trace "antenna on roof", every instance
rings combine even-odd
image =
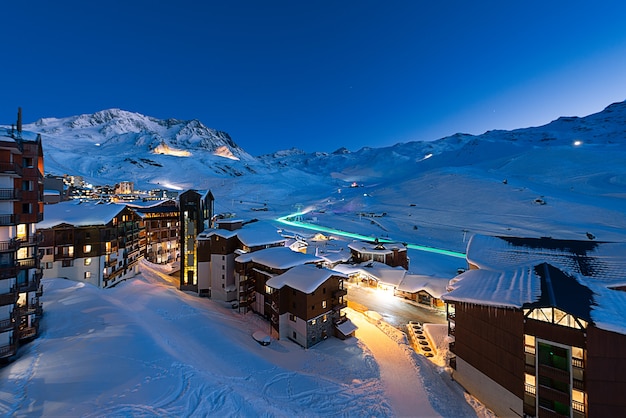
[[[21,134],[22,130],[22,108],[20,107],[18,107],[17,122],[17,129],[18,135]]]

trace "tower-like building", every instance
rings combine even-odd
[[[42,313],[42,307],[39,299],[42,294],[40,280],[42,275],[40,265],[38,248],[40,240],[35,227],[36,223],[43,219],[43,154],[40,136],[22,132],[21,107],[18,111],[17,128],[6,129],[0,128],[0,359],[7,359],[15,355],[20,344],[35,338],[39,331],[39,319]]]
[[[209,228],[214,210],[214,198],[210,190],[202,193],[195,190],[188,190],[179,195],[179,214],[180,236],[180,290],[185,290],[198,292],[197,235]]]

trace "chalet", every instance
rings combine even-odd
[[[266,222],[255,221],[247,222],[235,219],[224,219],[216,221],[216,228],[206,230],[197,236],[198,295],[204,296],[223,301],[238,301],[240,293],[240,286],[235,273],[235,258],[244,253],[250,253],[267,248],[284,246],[286,240],[278,232],[277,228]]]
[[[389,242],[382,242],[377,239],[374,242],[356,241],[349,244],[353,260],[356,264],[368,261],[376,261],[394,267],[399,266],[408,271],[409,262],[407,254],[407,248],[405,244]]]
[[[623,319],[626,314],[626,244],[591,241],[561,240],[546,238],[491,237],[476,235],[468,243],[467,258],[470,269],[451,281],[448,291],[442,296],[448,307],[450,349],[454,356],[450,360],[454,379],[500,416],[578,417],[623,416],[626,411],[626,328]]]
[[[210,223],[213,217],[214,207],[214,198],[211,191],[199,192],[195,190],[187,190],[179,195],[178,204],[179,204],[180,252],[180,290],[198,292],[197,257],[197,247],[196,242],[197,236],[206,229],[210,228]]]
[[[37,337],[39,333],[39,320],[43,312],[40,300],[42,289],[40,282],[41,272],[38,248],[41,238],[36,232],[35,224],[43,219],[43,154],[40,136],[22,132],[21,108],[18,112],[17,129],[0,129],[0,359],[12,359],[21,345]]]
[[[128,204],[138,215],[143,221],[145,228],[145,242],[140,243],[145,250],[145,258],[150,262],[156,264],[165,264],[174,262],[179,259],[179,212],[176,200],[160,200],[162,201],[134,202]]]
[[[76,281],[89,283],[101,288],[109,288],[126,279],[134,277],[138,272],[138,261],[143,256],[141,242],[146,237],[141,218],[124,204],[70,201],[46,206],[46,218],[36,226],[43,239],[39,249],[42,255],[43,278],[61,277]]]
[[[266,283],[267,293],[266,300],[270,310],[270,321],[274,330],[278,335],[279,339],[290,339],[306,348],[310,347],[332,335],[336,335],[343,339],[354,334],[356,328],[341,312],[346,305],[344,298],[346,291],[343,286],[343,282],[346,276],[335,271],[309,264],[296,266],[279,275],[270,278]]]
[[[251,310],[269,319],[273,316],[267,300],[268,290],[266,283],[270,278],[283,273],[296,266],[306,264],[321,264],[323,260],[318,257],[293,251],[286,247],[278,246],[239,255],[235,260],[235,279],[239,286],[239,302],[240,310],[245,311]]]
[[[444,308],[444,303],[441,299],[441,295],[445,292],[449,279],[423,275],[418,275],[407,272],[403,267],[391,267],[382,263],[373,261],[369,261],[358,264],[339,264],[332,268],[347,275],[352,280],[363,285],[377,288],[384,291],[388,291],[394,295],[417,302],[428,307],[441,309]]]

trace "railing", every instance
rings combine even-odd
[[[20,339],[24,339],[32,337],[36,335],[37,333],[37,327],[36,327],[30,326],[32,327],[28,327],[20,328],[18,332],[19,338]]]
[[[17,239],[12,239],[8,241],[0,241],[0,252],[3,252],[14,251],[20,247],[21,240]]]
[[[533,385],[526,383],[525,384],[525,392],[530,394],[535,395],[536,393],[536,387]]]
[[[16,263],[17,267],[22,268],[33,268],[37,267],[37,263],[38,259],[36,258],[29,258],[27,259],[20,259],[16,260]]]
[[[8,189],[6,189],[2,188],[1,190],[0,188],[0,200],[18,200],[20,197],[20,191],[12,188]]]
[[[347,307],[347,304],[344,300],[343,302],[339,302],[334,305],[332,309],[335,311],[339,311]]]
[[[15,225],[16,223],[14,214],[3,214],[1,215],[0,216],[0,226],[6,226]]]
[[[582,359],[572,357],[572,365],[579,368],[584,369],[584,360]]]
[[[24,173],[23,172],[22,166],[16,163],[3,162],[1,163],[0,164],[0,173],[10,174],[14,173],[20,176]]]
[[[10,318],[8,319],[0,320],[0,331],[3,332],[4,332],[13,328],[15,324],[15,323],[12,318]]]
[[[0,358],[5,357],[9,357],[16,353],[16,345],[14,344],[4,346],[0,347]]]
[[[18,296],[18,292],[17,294],[13,288],[9,293],[4,294],[0,294],[0,306],[11,305],[15,304],[17,302]]]
[[[334,292],[333,293],[333,297],[337,298],[348,295],[347,294],[347,290],[342,288],[343,289],[339,289]]]
[[[572,408],[575,412],[576,411],[583,413],[585,412],[585,404],[581,402],[573,400],[572,403]]]
[[[16,277],[17,273],[18,270],[16,266],[12,265],[9,266],[3,265],[1,266],[0,267],[0,279],[5,279],[13,277]]]

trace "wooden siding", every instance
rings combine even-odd
[[[524,343],[523,314],[521,310],[497,308],[462,303],[458,303],[454,305],[456,310],[455,329],[455,353],[461,358],[522,400],[524,392]]]
[[[585,369],[585,377],[588,396],[588,417],[609,417],[626,416],[626,335],[603,330],[590,326],[587,330],[587,363]]]

